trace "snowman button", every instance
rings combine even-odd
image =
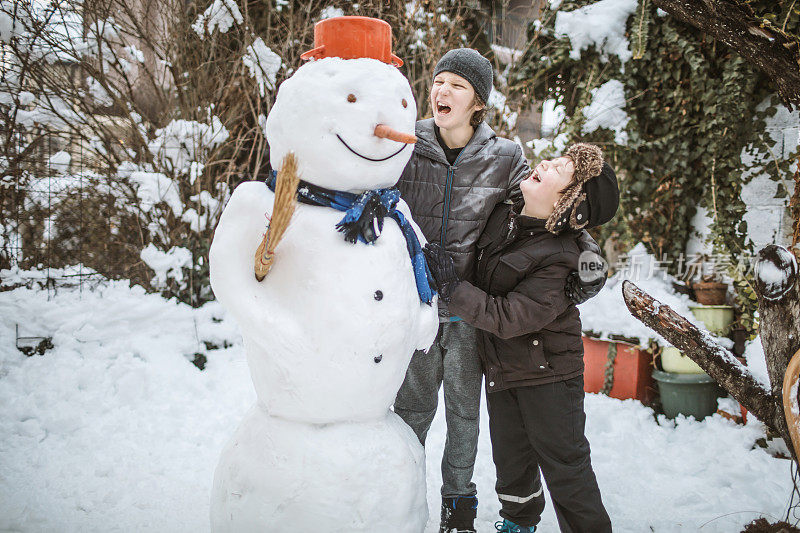
[[[382,358],[382,353],[381,355],[374,357],[374,361],[376,364],[381,362]]]
[[[377,301],[381,301],[383,298],[383,293],[381,290],[377,290],[374,294],[374,299]]]

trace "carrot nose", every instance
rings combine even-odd
[[[384,124],[378,124],[375,128],[374,135],[380,138],[386,138],[395,141],[410,144],[416,143],[417,139],[414,135],[400,132]]]

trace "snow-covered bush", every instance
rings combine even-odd
[[[232,0],[166,0],[148,5],[120,0],[0,0],[0,175],[0,267],[57,267],[81,263],[107,277],[128,279],[198,306],[212,296],[208,281],[207,251],[216,222],[232,189],[243,180],[265,176],[270,169],[264,127],[278,85],[300,65],[300,54],[313,47],[313,24],[322,18],[341,14],[380,17],[394,28],[394,52],[405,60],[404,70],[416,91],[420,114],[428,113],[427,93],[432,67],[446,49],[473,44],[480,33],[480,12],[462,0],[443,0],[388,3],[379,0],[329,5],[313,0],[264,2],[256,7]]]
[[[90,3],[80,0],[12,1],[0,1],[0,32],[4,67],[0,72],[0,152],[2,236],[0,243],[0,266],[60,266],[82,263],[109,277],[124,277],[197,305],[210,298],[205,257],[214,226],[233,184],[265,171],[263,120],[279,76],[286,74],[283,62],[256,33],[257,25],[243,18],[233,2],[158,2],[154,13],[137,4],[113,0]],[[175,250],[183,250],[178,269],[163,270],[159,254],[173,256]],[[274,31],[273,47],[291,38]],[[270,57],[270,65],[260,65],[261,57]]]

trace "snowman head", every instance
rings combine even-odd
[[[371,58],[352,59],[326,58],[305,64],[281,85],[266,124],[266,135],[270,148],[270,161],[273,168],[279,169],[283,159],[290,150],[296,154],[301,179],[324,188],[357,193],[365,190],[391,187],[397,182],[413,151],[413,145],[377,135],[375,127],[382,125],[400,133],[413,135],[416,117],[416,104],[407,79],[393,66]]]

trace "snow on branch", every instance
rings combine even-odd
[[[207,31],[208,35],[213,34],[215,28],[222,33],[226,33],[235,24],[242,24],[243,18],[241,13],[234,0],[214,0],[214,2],[206,9],[202,15],[199,15],[192,27],[199,37],[203,38]]]
[[[247,51],[243,58],[243,63],[248,69],[251,77],[255,77],[257,83],[259,88],[259,93],[261,97],[265,97],[265,88],[270,91],[274,90],[276,81],[277,74],[282,64],[282,59],[269,48],[259,36],[251,45],[247,47]]]

